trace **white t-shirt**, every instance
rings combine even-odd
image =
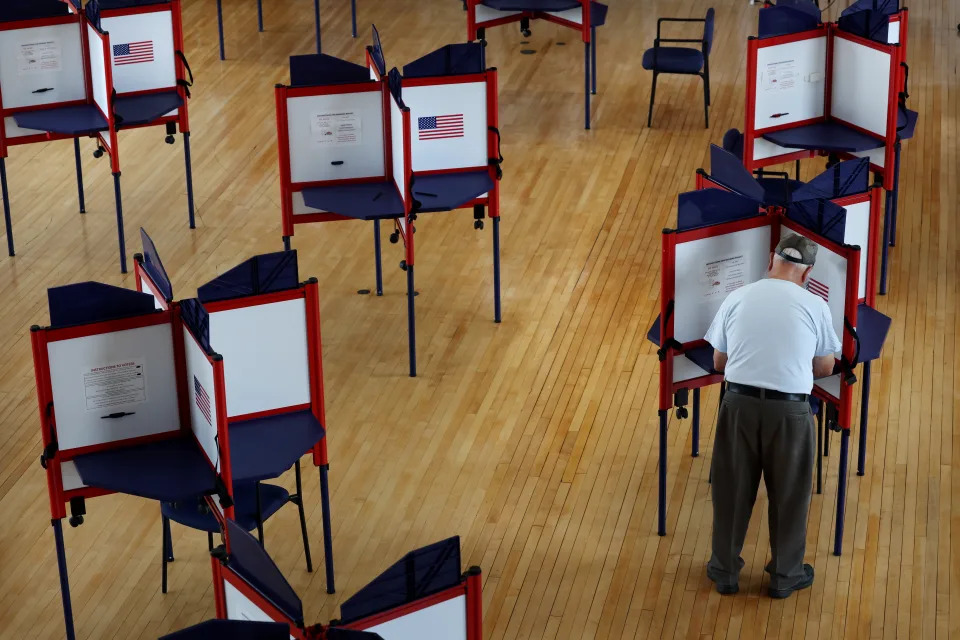
[[[789,393],[809,394],[813,387],[812,361],[814,357],[837,353],[842,347],[833,327],[830,310],[823,299],[792,282],[769,278],[742,287],[728,295],[721,305],[704,338],[717,350],[728,355],[724,378],[731,382]]]

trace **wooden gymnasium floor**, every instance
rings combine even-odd
[[[720,598],[704,576],[710,533],[709,465],[717,390],[706,392],[701,458],[689,458],[689,422],[670,424],[669,537],[655,536],[657,356],[644,336],[657,312],[660,229],[674,222],[676,193],[694,187],[694,172],[727,128],[743,124],[745,36],[754,32],[757,8],[742,0],[718,0],[710,131],[703,130],[700,82],[673,76],[662,79],[653,130],[644,127],[650,78],[637,64],[660,15],[702,16],[707,0],[611,0],[610,24],[602,29],[594,131],[582,131],[582,49],[573,32],[537,23],[525,56],[515,26],[491,31],[488,61],[499,68],[505,178],[502,183],[504,323],[492,323],[491,228],[475,233],[469,213],[423,216],[418,226],[418,312],[420,378],[407,378],[404,285],[399,248],[385,244],[385,297],[357,296],[373,284],[370,225],[344,223],[299,228],[295,240],[303,275],[320,277],[338,594],[325,595],[322,569],[306,574],[294,508],[285,509],[266,524],[267,547],[304,600],[309,622],[334,618],[338,604],[406,550],[456,533],[462,537],[464,563],[483,566],[486,638],[813,637],[958,637],[960,627],[960,410],[957,228],[960,7],[955,0],[923,0],[910,6],[911,105],[922,113],[917,137],[904,146],[900,240],[892,253],[892,293],[878,303],[895,321],[874,381],[867,476],[850,478],[844,556],[830,555],[838,457],[829,458],[827,489],[811,503],[808,555],[818,575],[814,587],[780,603],[766,598],[762,570],[767,552],[765,497],[761,497],[749,533],[740,596]],[[181,145],[166,146],[160,129],[123,133],[124,204],[129,254],[139,249],[138,227],[151,231],[181,296],[246,256],[281,248],[272,84],[287,80],[286,56],[311,51],[313,34],[309,0],[266,0],[266,34],[257,34],[254,0],[226,1],[228,62],[218,62],[214,0],[185,0],[186,46],[197,79],[191,109],[198,229],[188,231]],[[95,161],[84,143],[88,214],[77,215],[70,142],[13,148],[8,167],[19,256],[0,260],[0,637],[62,638],[63,624],[40,448],[28,326],[46,322],[45,287],[90,279],[133,287],[132,277],[118,274],[111,177],[105,160]],[[90,501],[86,525],[65,532],[79,638],[152,638],[214,615],[205,535],[175,526],[170,593],[160,594],[160,525],[156,503],[115,495]],[[465,18],[457,0],[360,0],[362,34],[376,21],[393,66],[465,36]],[[324,51],[360,62],[367,39],[350,40],[347,0],[324,0]],[[310,469],[305,489],[314,557],[322,557],[317,474]],[[807,178],[823,166],[810,162]]]

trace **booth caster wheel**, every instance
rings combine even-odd
[[[399,265],[401,270],[406,271],[407,269],[407,264],[405,260],[401,260]]]
[[[529,29],[525,29],[521,31],[521,32],[524,37],[529,37],[532,35],[532,31]]]
[[[175,143],[175,139],[173,135],[167,135],[164,139],[164,140],[167,144],[172,145]]]
[[[689,415],[686,407],[676,407],[676,415],[678,419],[686,419]]]
[[[75,516],[70,516],[68,520],[70,526],[75,528],[83,524],[84,520],[83,515],[79,515]]]
[[[389,238],[389,242],[392,244],[397,244],[399,241],[400,236],[398,231],[395,231],[390,234]]]
[[[473,225],[475,230],[482,230],[484,227],[484,221],[479,219],[474,221]]]
[[[104,147],[98,146],[93,152],[93,157],[98,159],[100,158],[104,155],[105,151]]]

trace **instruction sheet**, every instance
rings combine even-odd
[[[730,293],[743,286],[747,283],[748,262],[745,255],[740,254],[704,263],[701,280],[702,286],[702,295],[705,300],[723,299]]]
[[[320,112],[312,114],[311,123],[311,132],[314,140],[317,144],[334,147],[353,146],[361,144],[362,138],[362,121],[360,115],[355,112],[341,112],[337,113]]]
[[[24,75],[47,71],[60,71],[62,58],[61,46],[57,39],[46,39],[39,41],[34,41],[21,43],[17,53],[19,74]]]
[[[797,70],[795,60],[791,59],[767,63],[763,73],[763,89],[766,91],[786,91],[795,87],[797,82]]]
[[[144,363],[142,359],[135,359],[127,361],[85,368],[82,373],[86,411],[99,411],[146,402],[146,393]]]

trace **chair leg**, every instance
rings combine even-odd
[[[162,517],[162,543],[161,547],[162,565],[162,593],[166,594],[168,590],[167,588],[168,580],[167,566],[171,554],[169,542],[170,529],[169,528],[169,521],[166,517]]]
[[[8,190],[5,163],[5,159],[0,156],[0,188],[2,188],[2,196],[4,212],[4,218],[8,249],[8,255],[12,257],[15,255],[15,251],[12,232],[12,224]]]
[[[329,490],[329,483],[328,478],[329,468],[329,464],[324,464],[319,468],[320,478],[321,498],[324,544],[325,568],[326,573],[327,593],[331,594],[335,593],[334,569],[333,561],[332,532],[330,509]]]
[[[703,77],[704,105],[705,128],[709,130],[709,100],[710,102],[709,93],[709,75],[705,74]]]
[[[648,122],[647,124],[648,128],[652,127],[652,113],[655,99],[656,87],[657,83],[658,73],[654,72],[653,76],[650,99],[648,114]]]
[[[303,503],[303,499],[300,460],[298,460],[295,465],[296,491],[296,498],[295,502],[298,508],[303,543],[306,560],[307,569],[308,573],[313,571],[312,561]]]

